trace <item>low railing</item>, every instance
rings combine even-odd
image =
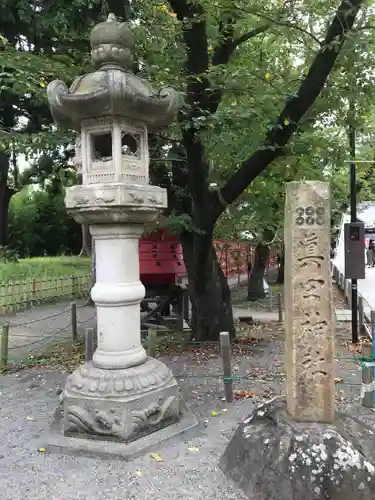
[[[375,351],[374,347],[375,329],[375,312],[361,294],[358,294],[358,317],[359,333],[372,341],[370,342],[361,342],[361,354],[357,357],[357,361],[361,362],[362,381],[361,388],[361,393],[362,405],[368,408],[375,409]],[[331,270],[333,278],[337,285],[343,292],[349,307],[351,308],[352,296],[352,285],[350,280],[346,279],[344,275],[332,262]]]
[[[12,281],[0,283],[0,314],[5,314],[15,312],[45,303],[63,299],[70,299],[87,297],[91,286],[91,277],[87,275],[85,276],[70,276],[48,277],[42,279],[32,278],[26,280]],[[249,274],[249,263],[253,264],[255,250],[254,246],[246,242],[242,242],[233,240],[216,240],[214,244],[218,259],[224,273],[227,278],[238,278],[239,284],[242,276]],[[272,268],[276,267],[277,263],[276,257],[278,249],[275,247],[270,250],[267,267]]]
[[[371,307],[369,303],[358,293],[358,313],[359,331],[361,334],[365,334],[371,339],[373,338],[373,334],[375,322],[375,311]],[[346,279],[343,273],[332,263],[332,274],[333,278],[339,289],[343,291],[346,300],[349,308],[351,308],[352,296],[352,287],[351,280]]]
[[[87,296],[91,285],[91,276],[62,276],[40,279],[33,278],[28,280],[12,281],[0,284],[1,295],[0,296],[0,313],[4,314],[17,311],[48,302],[52,302],[58,299],[82,298]]]

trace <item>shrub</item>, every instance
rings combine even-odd
[[[0,246],[0,262],[3,263],[18,263],[18,256],[17,252],[13,249],[7,246]]]

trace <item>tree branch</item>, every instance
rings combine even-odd
[[[263,145],[242,163],[240,167],[225,184],[216,199],[215,208],[215,218],[219,216],[225,208],[236,200],[255,178],[265,170],[273,160],[282,155],[283,148],[287,143],[296,130],[299,122],[318,97],[336,61],[348,33],[352,28],[359,10],[365,0],[342,0],[340,5],[328,29],[325,39],[312,64],[306,77],[302,82],[296,94],[286,102],[285,106],[279,116],[275,125],[266,136]],[[225,205],[220,200],[225,200]]]
[[[234,24],[230,21],[221,29],[222,35],[220,44],[215,49],[212,60],[212,66],[229,64],[228,63],[233,53],[238,46],[266,31],[270,25],[266,24],[244,33],[234,39]],[[208,90],[207,91],[206,105],[202,107],[211,114],[214,114],[217,110],[221,101],[224,89],[216,89],[212,91]]]
[[[238,47],[240,44],[244,43],[254,37],[266,31],[270,26],[269,24],[264,24],[250,31],[244,33],[233,40],[233,42],[234,48]]]
[[[185,0],[169,0],[169,3],[171,7],[176,14],[178,19],[181,21],[185,18],[189,17],[189,15],[190,9],[187,1]]]
[[[302,27],[295,24],[289,23],[286,21],[274,19],[274,18],[265,14],[252,9],[238,8],[242,11],[253,15],[261,19],[263,19],[276,26],[286,27],[291,29],[296,30],[308,36],[314,40],[318,45],[321,45],[321,41],[316,37],[314,33]]]

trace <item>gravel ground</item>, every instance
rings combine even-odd
[[[216,466],[240,419],[248,415],[258,402],[283,392],[283,329],[275,323],[243,327],[242,336],[248,340],[248,345],[235,345],[232,350],[233,373],[247,377],[235,383],[238,399],[230,406],[223,401],[223,388],[220,380],[221,366],[218,346],[180,346],[175,344],[160,349],[159,355],[172,369],[179,380],[182,394],[199,420],[200,425],[196,437],[175,439],[153,450],[161,455],[163,462],[157,462],[148,454],[128,462],[47,454],[38,450],[44,443],[44,436],[58,402],[57,389],[63,385],[67,374],[61,367],[27,369],[0,377],[0,473],[3,499],[8,500],[32,499],[45,500],[95,500],[138,499],[171,500],[177,498],[184,500],[246,500],[241,492],[224,478]],[[337,408],[360,415],[375,426],[375,412],[360,407],[360,368],[348,351],[346,344],[349,337],[349,325],[341,324],[337,326],[337,355],[336,376],[344,380],[336,386]],[[340,296],[335,293],[335,306],[340,307]],[[258,308],[267,307],[265,300],[262,307],[258,302]],[[239,289],[236,296],[244,292]]]
[[[56,371],[46,370],[28,370],[20,373],[3,376],[0,380],[1,403],[0,416],[2,424],[0,432],[0,468],[2,495],[5,500],[36,499],[61,500],[96,499],[107,500],[128,499],[147,500],[151,498],[159,500],[179,498],[186,500],[240,500],[244,498],[222,475],[217,469],[217,463],[241,416],[248,413],[254,405],[253,401],[239,401],[215,418],[210,411],[225,407],[221,401],[211,397],[197,413],[206,417],[209,422],[199,430],[199,436],[188,441],[176,440],[155,449],[165,461],[159,464],[148,455],[128,462],[45,454],[37,451],[43,444],[43,434],[48,427],[52,413],[57,404],[56,388],[64,382],[65,375]],[[186,399],[194,400],[194,396]]]

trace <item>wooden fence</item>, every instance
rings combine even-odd
[[[12,281],[0,283],[1,296],[0,297],[0,314],[5,314],[14,312],[31,307],[58,300],[78,298],[83,298],[87,297],[91,286],[91,277],[89,276],[64,276],[41,279],[31,278],[27,280],[17,281]],[[249,263],[253,263],[255,250],[253,246],[247,242],[243,242],[227,240],[215,240],[214,245],[221,266],[226,277],[231,277],[238,276],[238,282],[240,282],[240,277],[249,272]],[[276,255],[279,247],[275,246],[270,250],[267,267],[276,267]]]
[[[44,303],[52,302],[58,299],[82,298],[87,296],[91,285],[91,276],[62,276],[42,279],[42,280],[33,278],[28,280],[0,283],[1,294],[0,303],[0,314],[4,314],[14,312]]]

